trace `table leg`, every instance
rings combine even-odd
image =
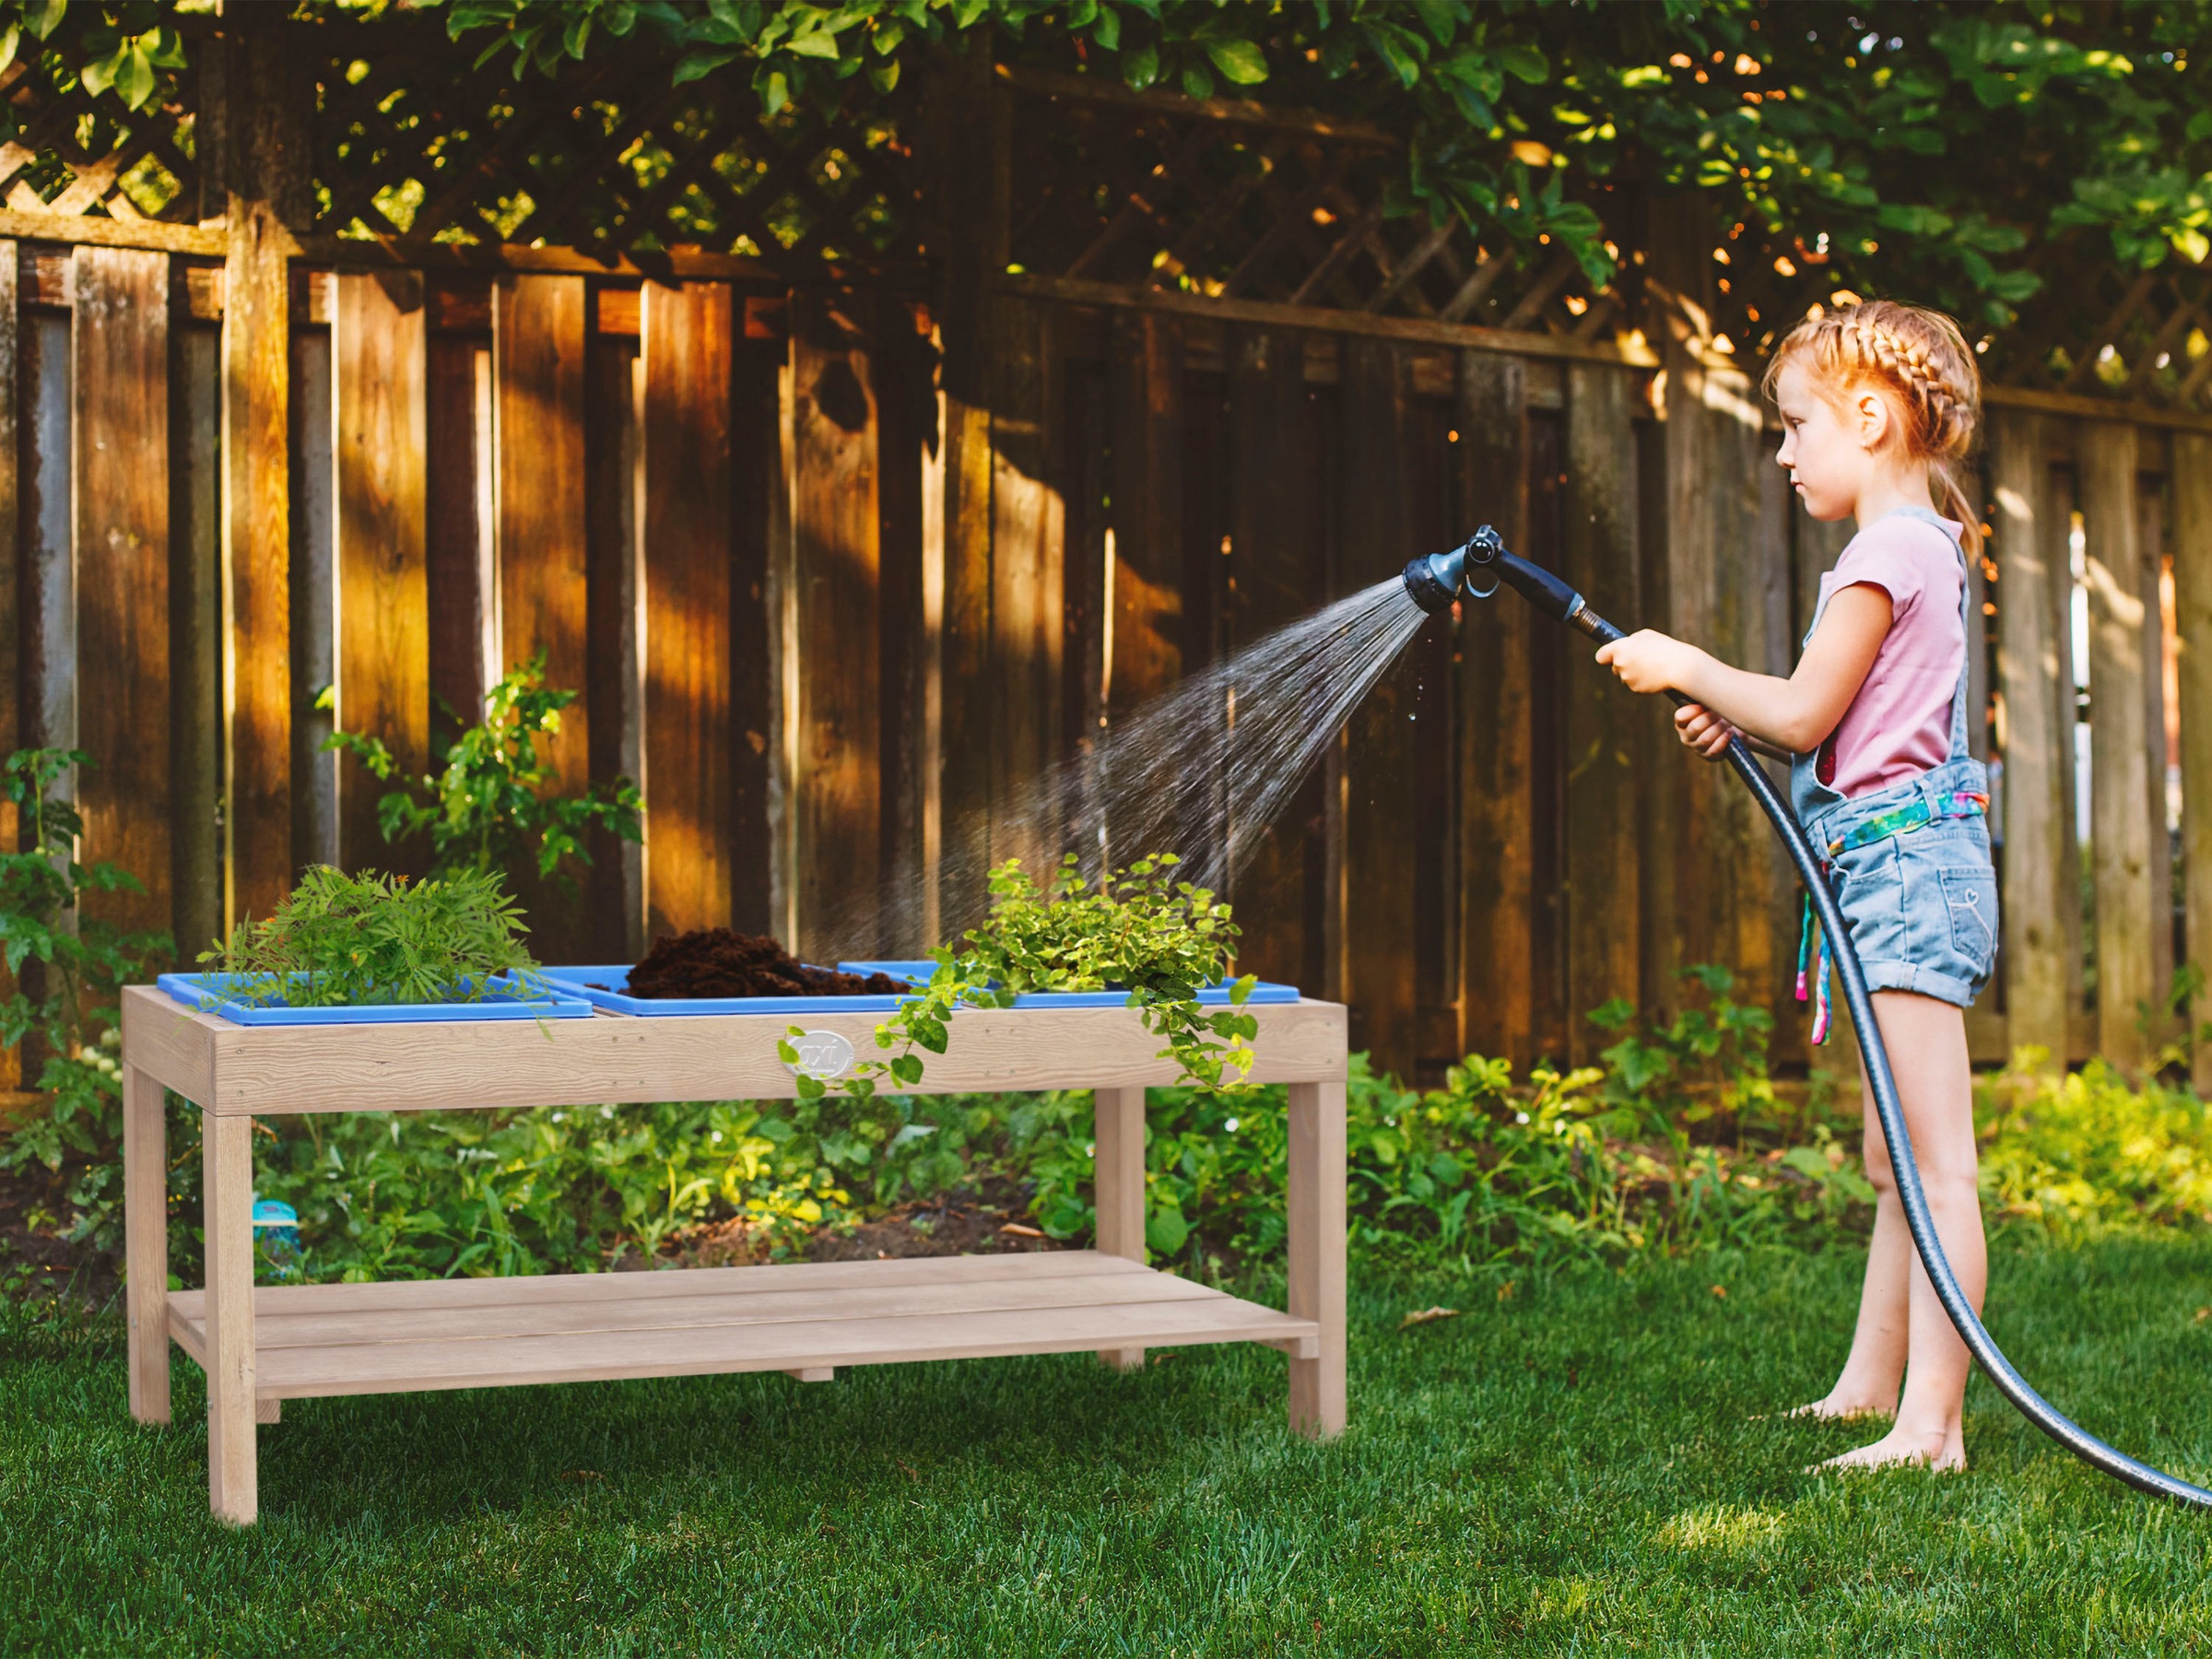
[[[252,1118],[203,1112],[206,1340],[211,1510],[218,1517],[242,1525],[253,1523],[257,1515],[256,1401],[253,1310],[254,1261],[252,1225]]]
[[[170,1336],[167,1306],[169,1267],[166,1226],[166,1148],[163,1087],[145,1071],[126,1064],[123,1070],[126,1290],[129,1405],[133,1417],[143,1423],[166,1424],[171,1421]]]
[[[1288,1311],[1293,1316],[1316,1320],[1321,1326],[1316,1358],[1290,1359],[1288,1413],[1292,1427],[1316,1439],[1342,1433],[1347,1418],[1346,1362],[1346,1085],[1340,1080],[1288,1086]]]
[[[1094,1193],[1097,1216],[1097,1248],[1100,1253],[1124,1257],[1142,1264],[1146,1261],[1145,1221],[1145,1089],[1132,1088],[1096,1089],[1094,1121],[1095,1164]],[[1141,1370],[1146,1357],[1143,1347],[1099,1349],[1100,1360],[1120,1371]]]

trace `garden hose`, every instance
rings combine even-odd
[[[1873,1009],[1865,974],[1834,895],[1801,825],[1739,735],[1727,746],[1728,762],[1753,794],[1784,843],[1830,946],[1859,1042],[1910,1234],[1943,1307],[1974,1359],[2003,1395],[2036,1427],[2083,1461],[2140,1491],[2199,1508],[2212,1509],[2212,1492],[2143,1464],[2087,1432],[2051,1406],[2021,1375],[1995,1345],[1950,1269],[1929,1209],[1886,1049]],[[1403,579],[1414,601],[1431,613],[1447,609],[1462,592],[1486,598],[1502,579],[1555,619],[1573,626],[1602,645],[1624,637],[1624,631],[1597,615],[1560,578],[1510,553],[1494,530],[1485,525],[1463,547],[1409,561]],[[1679,693],[1668,693],[1678,703],[1688,700]]]

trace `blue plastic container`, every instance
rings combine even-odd
[[[589,1018],[594,1014],[592,1003],[579,996],[528,991],[509,974],[495,978],[482,1001],[430,1004],[403,1004],[296,1008],[279,1000],[265,1006],[243,1003],[229,994],[246,976],[226,973],[167,973],[158,976],[158,987],[183,1005],[247,1026],[296,1026],[369,1023],[402,1023]]]
[[[907,999],[888,994],[842,995],[662,999],[628,995],[629,967],[620,965],[547,968],[541,971],[548,982],[606,1010],[644,1018],[692,1017],[741,1014],[799,1015],[830,1012],[893,1012]],[[1126,1006],[1126,992],[1110,991],[1021,994],[1014,1006],[1075,1008]],[[838,971],[860,974],[878,972],[921,983],[933,974],[936,965],[928,959],[839,961]],[[1294,1003],[1300,998],[1296,987],[1264,982],[1255,985],[1245,1006]],[[1227,1006],[1230,1001],[1228,986],[1202,988],[1197,998],[1205,1006]]]

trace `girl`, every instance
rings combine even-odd
[[[1776,458],[1816,520],[1854,519],[1859,530],[1820,584],[1818,606],[1797,668],[1787,680],[1735,669],[1676,639],[1648,629],[1602,648],[1596,656],[1636,692],[1680,691],[1689,699],[1674,716],[1682,743],[1715,760],[1735,733],[1792,762],[1793,806],[1827,866],[1866,977],[1943,1248],[1977,1311],[1987,1277],[1963,1010],[1989,977],[1996,944],[1996,891],[1984,818],[1987,777],[1968,748],[1966,558],[1979,556],[1978,517],[1950,474],[1971,444],[1980,404],[1976,362],[1949,318],[1914,307],[1874,301],[1812,316],[1781,342],[1766,378],[1785,434]],[[1960,1409],[1970,1361],[1912,1248],[1864,1072],[1865,1165],[1878,1194],[1876,1223],[1852,1349],[1835,1386],[1799,1412],[1818,1417],[1893,1416],[1888,1433],[1826,1466],[1919,1463],[1946,1470],[1964,1467]],[[1815,1040],[1825,1038],[1827,951],[1823,943]]]

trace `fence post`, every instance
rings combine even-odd
[[[1692,198],[1660,203],[1653,216],[1649,269],[1659,303],[1665,371],[1669,631],[1736,665],[1764,672],[1771,667],[1771,561],[1787,559],[1786,550],[1769,546],[1771,516],[1762,511],[1763,425],[1757,387],[1712,330],[1714,229],[1705,208]],[[1676,872],[1678,963],[1721,962],[1734,971],[1742,1001],[1771,1006],[1778,982],[1775,918],[1780,913],[1779,853],[1753,800],[1722,768],[1698,764],[1686,769]]]
[[[1585,1062],[1609,1039],[1586,1020],[1589,1012],[1616,996],[1637,1002],[1641,956],[1639,858],[1645,711],[1579,642],[1569,653],[1566,717],[1567,1021],[1569,1056]],[[1637,492],[1634,449],[1621,441],[1631,429],[1631,372],[1596,364],[1570,363],[1566,372],[1566,490],[1562,574],[1603,612],[1634,625],[1643,609],[1638,583]]]
[[[2136,429],[2123,421],[2090,420],[2082,425],[2079,465],[2090,606],[2092,810],[2099,1053],[2131,1072],[2145,1059],[2138,1010],[2155,996],[2149,935],[2153,891],[2147,802],[2143,576],[2136,499],[2137,458]]]
[[[2071,763],[2070,746],[2061,746],[2063,694],[2070,701],[2071,672],[2061,673],[2068,647],[2054,632],[2053,551],[2065,545],[2041,522],[2051,511],[2041,421],[2032,414],[2000,409],[1991,422],[1990,465],[1995,510],[1999,641],[1997,665],[2001,723],[2004,854],[2001,909],[2006,942],[2008,1052],[2029,1044],[2047,1050],[2053,1064],[2063,1068],[2067,1057],[2067,935],[2062,915],[2063,768]]]
[[[2183,835],[2185,889],[2187,960],[2212,973],[2212,434],[2176,431],[2171,437],[2171,543],[2175,564],[2180,726],[2183,794]],[[2200,1094],[2212,1090],[2212,1043],[2198,1043],[2194,1053],[2193,1080]],[[2206,1018],[2206,999],[2200,994],[2189,1013],[2193,1024]]]
[[[222,41],[204,58],[202,167],[208,181],[219,181],[229,229],[222,352],[223,606],[226,811],[227,923],[247,912],[267,915],[293,879],[290,657],[289,259],[298,249],[292,233],[312,216],[311,134],[313,86],[293,46],[301,34],[279,8],[238,7],[224,16]]]
[[[1460,1052],[1508,1058],[1520,1067],[1534,1062],[1533,939],[1531,631],[1541,620],[1510,594],[1487,603],[1463,604],[1460,624],[1460,981],[1461,1012]],[[1487,522],[1516,550],[1525,552],[1528,513],[1526,371],[1522,359],[1472,349],[1460,352],[1458,418],[1461,423],[1462,535]]]

